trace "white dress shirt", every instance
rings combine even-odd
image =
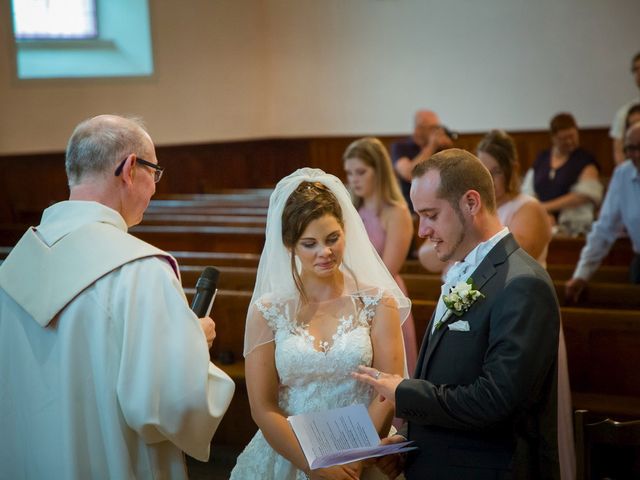
[[[505,227],[489,239],[480,243],[465,257],[463,261],[454,263],[447,272],[444,279],[445,281],[441,288],[441,294],[437,306],[431,333],[435,330],[436,326],[445,316],[447,309],[443,299],[444,295],[449,294],[450,290],[460,281],[465,281],[469,278],[489,252],[493,249],[495,245],[507,235],[509,234],[509,229]]]
[[[636,254],[640,253],[640,174],[631,160],[626,160],[615,169],[606,194],[598,219],[593,225],[582,250],[573,277],[589,280],[598,268],[604,257],[609,253],[610,249],[625,227],[631,240],[633,250]]]

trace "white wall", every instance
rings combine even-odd
[[[264,89],[265,54],[260,0],[190,0],[186,2],[152,0],[150,4],[156,75],[147,79],[58,80],[16,81],[8,46],[10,36],[6,2],[1,2],[0,41],[0,154],[63,150],[71,131],[80,120],[99,113],[120,113],[135,114],[144,117],[152,136],[158,144],[173,144],[265,135],[263,113],[267,104]]]
[[[17,82],[13,69],[6,1],[0,7],[0,154],[62,150],[75,123],[93,114],[108,112],[134,113],[144,117],[158,145],[248,138],[356,134],[396,134],[410,131],[413,111],[420,106],[436,109],[447,124],[461,131],[481,131],[498,126],[514,130],[546,128],[549,117],[559,110],[571,110],[583,126],[607,126],[617,106],[638,94],[629,71],[630,57],[640,49],[637,22],[640,17],[640,3],[636,0],[340,0],[192,0],[186,2],[151,0],[156,73],[152,79],[130,79]]]
[[[272,0],[269,11],[271,68],[273,92],[270,98],[270,134],[394,133],[410,130],[412,112],[418,107],[430,107],[439,112],[444,122],[463,131],[480,131],[496,127],[515,129],[545,129],[549,118],[559,110],[571,110],[583,126],[601,126],[609,123],[617,106],[638,93],[629,72],[631,58],[640,48],[640,38],[637,24],[640,19],[640,0],[560,0],[359,0],[320,2],[313,0]]]

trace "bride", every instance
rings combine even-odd
[[[410,311],[410,302],[400,290],[373,247],[346,189],[337,178],[317,169],[303,168],[282,179],[271,195],[267,221],[265,246],[259,263],[256,284],[246,321],[245,340],[246,379],[252,417],[260,429],[238,458],[230,479],[256,478],[280,480],[373,478],[376,473],[359,462],[311,471],[286,416],[330,409],[357,403],[368,405],[369,413],[381,437],[388,436],[394,409],[388,400],[381,401],[371,388],[352,379],[350,373],[362,364],[403,375],[405,368],[401,324]]]

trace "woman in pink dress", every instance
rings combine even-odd
[[[348,147],[343,155],[344,167],[354,204],[362,219],[369,238],[386,266],[404,293],[407,293],[406,287],[399,273],[409,250],[413,234],[413,224],[410,212],[395,178],[390,158],[386,149],[380,140],[370,137],[357,140]],[[410,374],[414,372],[417,356],[417,344],[413,317],[410,315],[402,326],[408,370]]]

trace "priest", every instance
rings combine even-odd
[[[65,163],[71,197],[46,209],[39,226],[29,228],[0,268],[0,478],[58,478],[62,479],[117,478],[186,478],[183,451],[204,462],[208,459],[211,439],[235,392],[232,380],[209,361],[208,343],[215,337],[215,325],[210,317],[199,319],[188,307],[175,261],[170,255],[126,233],[128,228],[140,222],[164,170],[158,165],[153,142],[138,120],[103,114],[78,124],[68,143]]]

